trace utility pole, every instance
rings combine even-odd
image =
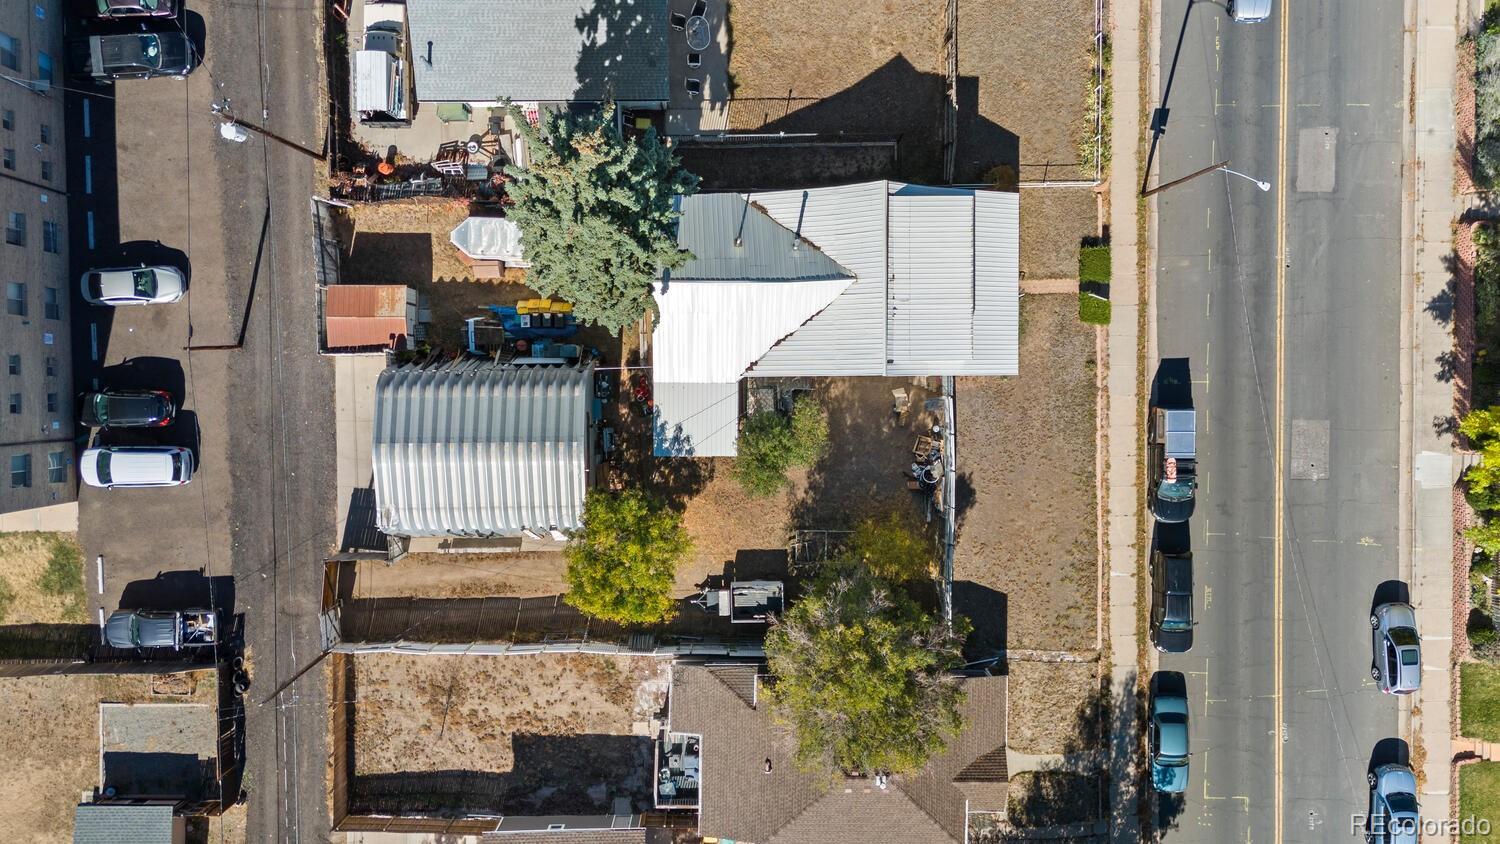
[[[211,111],[227,124],[249,130],[320,162],[326,160],[326,152],[315,152],[275,133],[263,127],[252,124],[234,116],[227,97],[211,104]],[[231,140],[243,140],[243,138],[233,138],[227,135]]]
[[[1142,191],[1140,195],[1142,198],[1150,196],[1191,180],[1207,173],[1227,167],[1229,160],[1225,160],[1209,166],[1151,189]]]

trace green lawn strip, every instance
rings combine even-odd
[[[1484,663],[1469,662],[1461,665],[1460,705],[1461,709],[1461,734],[1467,737],[1488,741],[1500,741],[1500,666]]]
[[[1485,761],[1465,765],[1459,768],[1459,805],[1458,818],[1488,819],[1489,835],[1462,834],[1460,841],[1465,842],[1491,842],[1500,841],[1500,762]]]
[[[1108,325],[1111,320],[1111,303],[1107,300],[1086,292],[1079,292],[1079,316],[1081,321],[1088,324],[1101,325]]]

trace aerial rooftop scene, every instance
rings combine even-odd
[[[1480,842],[1500,840],[1500,21],[1500,0],[1056,0],[861,0],[832,6],[777,0],[39,0],[0,4],[0,268],[5,405],[0,440],[0,841],[65,844],[1002,844],[1006,842]]]

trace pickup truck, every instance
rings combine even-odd
[[[138,610],[118,610],[110,615],[105,626],[105,639],[110,646],[123,649],[168,648],[175,650],[212,646],[218,639],[218,619],[215,611],[203,609],[175,610]]]
[[[1149,471],[1148,504],[1156,520],[1165,523],[1179,523],[1187,520],[1193,512],[1197,485],[1196,476],[1196,426],[1195,411],[1190,405],[1178,406],[1152,406],[1148,421],[1148,467]]]

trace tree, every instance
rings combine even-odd
[[[904,583],[933,577],[936,573],[937,560],[932,540],[922,534],[914,519],[897,511],[893,511],[883,516],[868,518],[858,524],[850,537],[848,555],[862,564],[878,577],[894,583]]]
[[[924,612],[905,592],[874,575],[867,567],[845,560],[835,564],[813,589],[772,624],[764,646],[775,681],[768,691],[776,719],[794,730],[798,763],[808,769],[901,773],[917,771],[961,729],[963,692],[948,672],[961,664],[960,649],[968,624],[952,628]]]
[[[515,202],[507,216],[522,230],[525,255],[531,265],[526,282],[544,296],[557,296],[572,303],[576,317],[617,332],[654,309],[650,286],[663,268],[678,268],[691,256],[676,243],[674,197],[695,193],[698,182],[657,139],[654,129],[648,129],[643,139],[625,138],[615,125],[613,103],[596,113],[545,112],[543,129],[531,125],[516,105],[509,112],[527,142],[532,164],[526,169],[507,165],[507,196]]]
[[[1500,555],[1500,521],[1491,520],[1466,528],[1463,535],[1474,543],[1476,547],[1491,557]]]
[[[1472,506],[1481,511],[1500,510],[1500,406],[1473,410],[1460,421],[1459,430],[1481,453],[1480,462],[1465,471],[1466,494]]]
[[[676,610],[672,595],[677,565],[689,552],[692,546],[678,514],[668,509],[664,503],[636,490],[615,494],[593,491],[585,499],[582,530],[574,536],[565,549],[567,568],[565,576],[569,588],[565,602],[600,619],[626,624],[649,624],[668,620]]]
[[[774,410],[761,411],[750,416],[745,420],[738,442],[738,453],[734,466],[735,475],[746,491],[755,496],[771,495],[786,487],[789,482],[785,474],[792,467],[811,467],[826,453],[828,444],[828,425],[826,411],[816,399],[805,397],[795,401],[790,418]]]

